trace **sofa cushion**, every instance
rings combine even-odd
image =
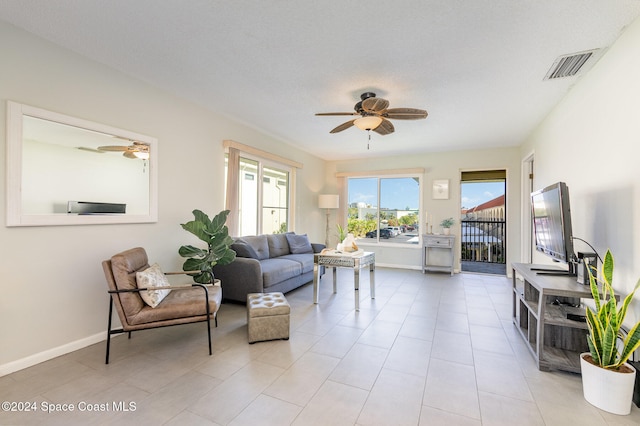
[[[291,254],[280,257],[279,259],[285,259],[295,261],[301,265],[303,274],[308,272],[312,272],[314,267],[314,258],[313,254],[309,253],[302,254]]]
[[[230,248],[235,251],[238,257],[258,259],[258,255],[255,249],[243,239],[239,238],[234,241]]]
[[[269,258],[269,246],[266,235],[258,235],[256,236],[247,236],[241,237],[245,242],[253,248],[257,255],[256,259],[261,260]]]
[[[270,286],[300,275],[302,274],[302,265],[298,262],[293,260],[278,258],[273,259],[265,259],[260,262],[263,275],[263,286],[265,289]]]
[[[269,258],[274,258],[288,254],[290,254],[290,250],[289,245],[287,241],[286,234],[268,234],[267,237],[269,249]]]
[[[202,315],[204,320],[206,317],[206,305],[202,288],[196,287],[190,289],[178,290],[174,290],[165,298],[164,303],[162,303],[155,308],[144,306],[139,313],[130,319],[130,324],[135,325],[144,324],[152,322],[165,321],[171,321],[167,325],[179,323],[181,318],[188,319],[190,317]],[[208,288],[210,314],[216,312],[221,304],[222,296],[222,289],[218,286],[212,286]]]
[[[306,234],[300,235],[291,233],[287,233],[285,236],[289,245],[290,253],[294,254],[313,253],[313,249],[307,235]]]
[[[138,288],[148,288],[148,290],[140,292],[140,295],[146,304],[153,308],[154,308],[172,291],[169,289],[152,289],[155,287],[160,287],[171,286],[158,264],[155,264],[150,267],[142,271],[136,272],[136,279]]]

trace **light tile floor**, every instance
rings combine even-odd
[[[0,425],[128,425],[446,425],[640,425],[640,409],[634,406],[630,416],[616,416],[594,408],[583,399],[579,374],[538,371],[531,356],[511,322],[511,282],[504,277],[467,274],[454,275],[378,268],[376,272],[376,300],[370,300],[368,274],[362,274],[360,312],[354,312],[352,271],[338,270],[339,292],[333,295],[330,274],[323,277],[319,305],[313,305],[311,284],[286,295],[292,307],[291,340],[248,344],[246,337],[246,312],[243,305],[224,304],[219,313],[219,327],[214,330],[214,356],[208,357],[203,323],[134,333],[132,340],[121,337],[113,339],[111,365],[104,365],[104,342],[0,378],[0,400],[36,403],[37,412],[16,413],[0,412]],[[76,411],[43,413],[41,403],[74,405]]]

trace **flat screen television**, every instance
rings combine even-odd
[[[531,194],[533,226],[536,250],[550,257],[554,260],[569,265],[568,274],[575,274],[575,257],[572,238],[572,231],[571,216],[568,187],[563,181],[548,186]]]

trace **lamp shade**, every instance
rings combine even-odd
[[[331,194],[320,194],[319,197],[319,208],[328,209],[335,209],[339,208],[339,195]]]
[[[382,122],[382,118],[377,116],[366,116],[361,118],[354,120],[354,125],[363,130],[372,130],[378,127]]]

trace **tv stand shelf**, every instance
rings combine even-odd
[[[513,271],[513,322],[525,341],[537,364],[539,370],[547,371],[556,369],[580,373],[579,354],[588,350],[586,337],[588,332],[587,324],[583,321],[568,319],[566,314],[584,315],[584,308],[580,306],[582,298],[592,298],[589,286],[578,284],[575,276],[538,274],[535,270],[544,266],[519,263],[513,263],[512,267]],[[523,280],[517,278],[518,273]]]

